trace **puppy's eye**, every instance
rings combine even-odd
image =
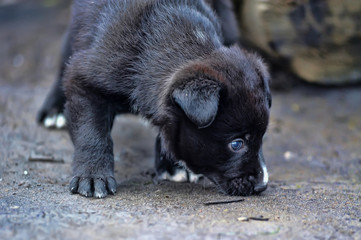
[[[244,147],[244,140],[240,139],[235,139],[237,140],[233,140],[229,145],[229,146],[231,150],[236,152],[240,150]]]

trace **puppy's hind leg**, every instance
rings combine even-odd
[[[53,85],[37,115],[37,122],[43,125],[48,128],[61,128],[65,127],[66,122],[64,117],[63,112],[65,101],[65,97],[63,87],[63,77],[66,65],[67,62],[71,55],[70,36],[68,31],[64,37],[64,41],[62,49],[61,63],[57,78]]]
[[[161,141],[159,135],[158,135],[156,139],[155,148],[155,167],[158,180],[167,180],[175,182],[197,182],[204,176],[197,174],[195,174],[188,169],[186,167],[183,162],[174,162],[174,161],[167,158],[161,151]]]

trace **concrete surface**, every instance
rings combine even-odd
[[[287,92],[274,92],[271,122],[264,146],[264,150],[270,175],[269,189],[259,196],[246,197],[244,202],[206,206],[202,204],[208,201],[239,199],[222,195],[208,182],[197,184],[162,182],[156,185],[152,178],[154,131],[137,118],[130,116],[118,117],[114,129],[116,165],[116,177],[119,184],[117,195],[100,200],[86,198],[70,194],[67,187],[71,174],[70,166],[73,148],[66,131],[49,131],[35,124],[35,116],[56,74],[62,33],[66,26],[69,13],[66,1],[47,0],[6,5],[0,1],[0,199],[0,239],[172,239],[361,239],[361,86],[355,86],[346,88],[330,89],[299,85]],[[29,162],[28,157],[34,153],[46,154],[65,161],[54,163]],[[245,217],[256,217],[261,215],[269,221],[243,221]]]

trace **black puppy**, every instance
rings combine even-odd
[[[171,172],[178,160],[184,161],[188,169],[197,174],[203,174],[215,183],[221,191],[234,195],[248,195],[264,191],[267,187],[268,175],[262,153],[262,139],[268,124],[271,99],[268,84],[269,76],[262,62],[257,56],[244,52],[238,47],[225,47],[219,21],[208,5],[202,0],[97,0],[74,0],[72,19],[63,57],[63,70],[48,102],[40,113],[40,121],[46,116],[51,108],[59,109],[65,99],[60,87],[63,83],[66,98],[65,111],[69,132],[75,148],[73,167],[74,176],[70,184],[70,190],[74,193],[101,198],[117,191],[114,176],[113,143],[110,134],[114,118],[117,113],[130,112],[140,114],[160,129],[156,144],[156,159],[158,175],[162,175],[165,171]]]

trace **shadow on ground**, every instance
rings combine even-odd
[[[58,63],[61,35],[67,25],[69,13],[68,1],[28,1],[24,3],[5,5],[0,2],[0,219],[0,235],[2,239],[99,239],[108,238],[173,239],[262,239],[266,236],[270,239],[361,239],[361,91],[360,87],[329,89],[306,86],[301,86],[284,93],[275,92],[270,126],[265,141],[265,152],[270,174],[270,184],[268,190],[259,196],[246,197],[244,202],[210,206],[202,205],[208,201],[239,199],[220,194],[213,186],[207,183],[196,184],[163,182],[155,184],[152,178],[154,131],[133,115],[118,117],[113,132],[115,141],[116,177],[119,184],[117,195],[102,200],[88,199],[68,193],[67,185],[71,174],[72,146],[66,131],[49,131],[36,125],[35,116],[55,76]],[[29,162],[28,157],[35,152],[49,155],[64,161],[56,163]],[[244,220],[245,217],[256,217],[261,215],[269,221]]]

